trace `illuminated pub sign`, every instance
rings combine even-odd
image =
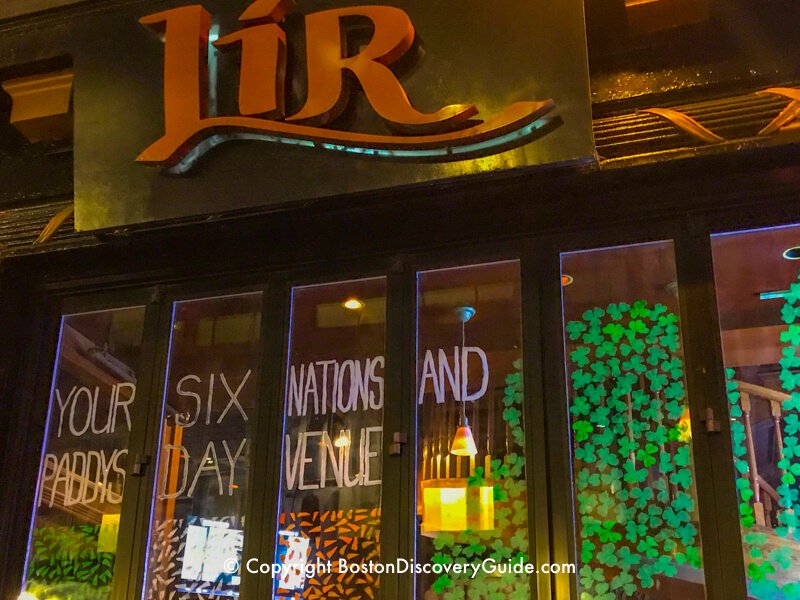
[[[83,231],[267,206],[424,183],[536,165],[590,161],[593,157],[586,51],[581,0],[557,2],[507,0],[455,1],[409,0],[367,5],[357,1],[223,0],[192,4],[172,2],[132,2],[121,9],[91,15],[75,29],[87,29],[75,52],[75,190],[77,227]],[[102,45],[93,44],[95,31],[104,31]]]

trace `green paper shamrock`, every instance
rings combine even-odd
[[[601,527],[598,531],[597,534],[601,542],[616,542],[622,539],[622,535],[614,530],[616,523],[613,521],[608,520],[608,521],[603,522]]]
[[[603,333],[607,334],[611,338],[612,342],[616,343],[622,338],[625,333],[625,328],[618,324],[614,323],[610,323],[602,328]]]
[[[636,300],[630,310],[631,316],[635,319],[641,317],[646,317],[650,315],[650,311],[647,307],[647,302],[643,300]]]
[[[588,439],[590,434],[593,430],[593,426],[587,421],[578,421],[573,424],[573,429],[575,432],[575,437],[576,441],[584,441]]]
[[[570,353],[570,359],[576,364],[580,367],[586,366],[590,361],[588,357],[591,348],[583,346],[584,347],[579,347]]]

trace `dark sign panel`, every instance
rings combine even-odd
[[[453,2],[417,0],[365,5],[357,1],[219,0],[201,4],[135,2],[113,10],[91,14],[72,25],[75,68],[75,186],[77,227],[82,230],[109,228],[190,216],[275,205],[544,164],[593,160],[585,37],[581,0],[554,3],[507,0]]]

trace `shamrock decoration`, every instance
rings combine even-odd
[[[784,344],[781,355],[779,379],[784,390],[790,397],[782,403],[783,439],[783,451],[777,467],[782,471],[781,484],[775,489],[779,494],[777,523],[772,540],[761,528],[757,529],[754,510],[750,503],[753,497],[747,454],[745,429],[741,419],[743,414],[735,369],[726,369],[726,387],[731,417],[735,420],[731,424],[734,468],[737,474],[736,488],[740,498],[739,511],[743,534],[742,539],[745,551],[749,595],[759,600],[800,600],[800,587],[794,574],[800,566],[800,559],[791,551],[798,539],[797,528],[800,524],[797,516],[800,512],[800,491],[797,487],[797,481],[800,476],[800,368],[800,303],[800,280],[791,285],[780,314],[787,327],[780,334],[780,342]],[[775,537],[787,539],[786,545],[776,545]]]
[[[528,511],[524,445],[525,437],[522,422],[522,409],[524,398],[521,360],[515,360],[514,365],[515,371],[506,377],[504,392],[502,417],[513,441],[505,456],[492,458],[488,469],[482,466],[476,467],[466,481],[469,488],[491,485],[494,502],[494,529],[484,531],[438,532],[433,540],[435,551],[433,561],[438,564],[479,564],[489,558],[499,562],[516,561],[527,562],[529,547]],[[480,571],[473,579],[470,574],[452,572],[440,576],[430,583],[426,597],[432,595],[443,600],[479,599],[484,600],[522,600],[530,596],[529,576],[507,573],[497,578]],[[586,396],[583,407],[578,403],[572,411],[576,418],[585,417],[592,412],[591,400]],[[600,484],[600,474],[586,471],[583,475],[587,486]],[[572,327],[570,335],[577,340],[586,329],[586,324]],[[574,360],[588,362],[588,350],[574,355]],[[592,375],[587,371],[584,386],[591,384]],[[586,435],[592,431],[592,424],[582,419],[588,429]],[[576,435],[581,433],[582,427],[578,426]]]
[[[674,576],[679,565],[701,568],[693,491],[694,487],[686,425],[681,420],[687,408],[683,361],[679,352],[680,338],[677,316],[661,303],[653,306],[640,299],[629,303],[621,302],[584,311],[581,319],[566,324],[567,336],[575,345],[570,351],[571,413],[578,507],[581,517],[581,600],[624,600],[655,586],[656,575]]]
[[[575,432],[577,441],[584,441],[588,439],[590,434],[593,430],[593,426],[587,421],[578,421],[573,424],[573,429]]]

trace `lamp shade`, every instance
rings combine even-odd
[[[462,425],[457,428],[450,450],[450,453],[457,456],[467,456],[472,457],[477,455],[477,448],[469,425]]]

